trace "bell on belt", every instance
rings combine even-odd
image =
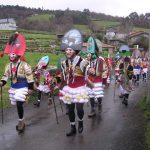
[[[17,83],[17,79],[15,77],[12,81],[13,84]]]

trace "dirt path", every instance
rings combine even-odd
[[[139,108],[138,105],[139,100],[141,100],[145,94],[146,88],[145,84],[143,83],[132,92],[130,96],[129,106],[127,108],[123,105],[118,97],[118,90],[116,90],[116,96],[113,100],[114,87],[113,82],[105,92],[105,97],[103,100],[103,104],[102,113],[90,120],[87,116],[90,110],[90,106],[86,103],[84,107],[85,108],[84,127],[84,132],[73,137],[66,137],[65,134],[69,127],[69,123],[68,118],[65,114],[65,108],[63,114],[61,111],[60,106],[57,98],[57,108],[59,120],[59,124],[56,123],[54,110],[52,105],[50,109],[47,106],[47,101],[43,100],[40,108],[34,108],[32,104],[29,104],[25,106],[27,128],[25,134],[18,135],[15,130],[15,126],[17,122],[17,116],[15,107],[8,109],[4,110],[5,117],[4,124],[0,124],[0,143],[1,147],[0,150],[51,150],[49,149],[56,150],[80,150],[78,149],[85,150],[146,150],[146,145],[144,135],[145,130],[144,126],[145,122],[142,112]]]

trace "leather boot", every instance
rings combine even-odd
[[[128,106],[128,100],[129,94],[125,94],[123,99],[122,104],[125,104],[123,105]]]
[[[95,109],[93,108],[92,107],[90,114],[89,112],[88,117],[92,117],[96,115]]]
[[[101,113],[102,111],[102,104],[98,104],[98,113]]]
[[[72,136],[76,134],[76,126],[75,125],[71,125],[71,128],[69,132],[65,134],[67,135],[65,136]]]
[[[118,98],[123,98],[123,94],[122,94],[118,96],[120,97]]]
[[[98,98],[98,113],[101,113],[102,109],[102,98]]]
[[[25,129],[25,124],[24,120],[19,121],[21,120],[19,120],[18,124],[16,126],[16,130],[20,132],[20,133],[24,131]]]
[[[78,132],[81,133],[83,132],[83,121],[78,121]]]
[[[48,100],[48,106],[49,108],[51,104],[52,106],[52,99],[50,97]]]
[[[40,107],[40,101],[38,101],[34,103],[35,108],[36,107]]]

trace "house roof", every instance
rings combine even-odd
[[[129,39],[130,38],[142,35],[143,34],[147,34],[148,36],[148,33],[143,31],[139,31],[137,32],[133,32],[128,35]]]
[[[103,43],[102,44],[102,48],[115,48],[115,46]]]
[[[6,19],[0,19],[0,24],[7,23],[16,23],[14,19],[12,18],[8,18]]]
[[[102,48],[114,48],[116,47],[108,44],[102,43]],[[85,41],[83,44],[83,47],[86,47],[87,45],[87,43]]]

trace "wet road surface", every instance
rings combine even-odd
[[[114,82],[110,86],[105,92],[105,96],[102,103],[103,105],[101,114],[97,114],[94,118],[88,118],[88,114],[90,111],[90,105],[85,103],[84,130],[82,134],[77,134],[72,137],[66,137],[66,133],[70,128],[68,117],[65,113],[65,109],[63,106],[63,113],[61,110],[60,105],[57,98],[56,99],[59,124],[57,124],[54,111],[53,104],[49,109],[47,106],[47,101],[44,96],[40,108],[34,108],[33,104],[26,104],[25,106],[26,130],[24,134],[18,134],[15,129],[17,122],[17,118],[16,107],[9,108],[4,111],[4,122],[3,126],[0,122],[0,150],[64,150],[147,150],[144,134],[145,130],[144,126],[145,122],[142,112],[138,106],[139,99],[140,101],[146,93],[146,87],[144,83],[141,83],[140,86],[135,88],[135,91],[132,92],[129,98],[129,104],[127,108],[121,103],[121,99],[118,98],[119,92],[117,89],[115,98],[113,98],[114,92]],[[75,119],[78,120],[78,118]]]

